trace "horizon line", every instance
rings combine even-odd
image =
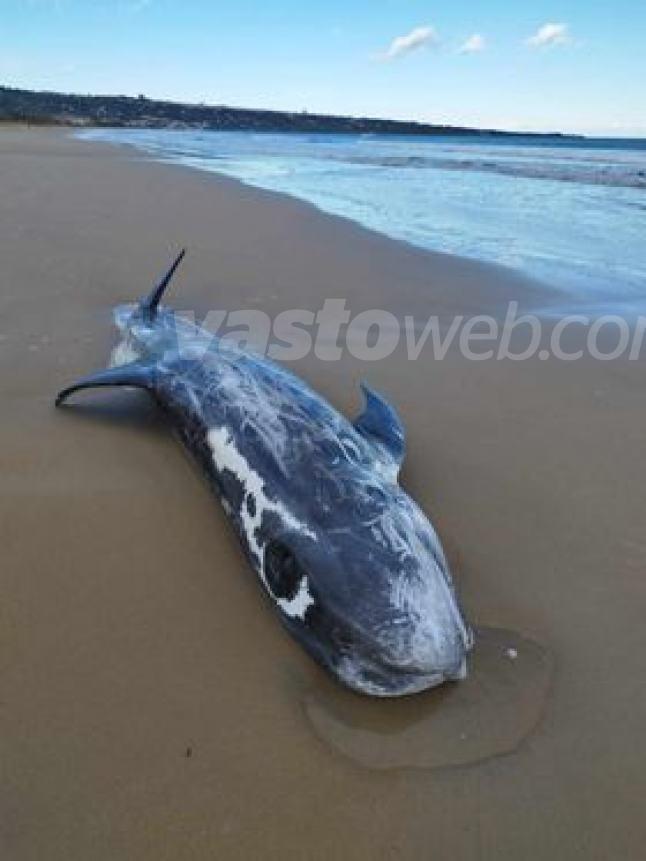
[[[404,119],[356,114],[330,113],[307,109],[290,109],[251,107],[243,105],[197,101],[167,97],[149,97],[145,93],[133,94],[113,92],[83,92],[70,90],[66,91],[54,89],[33,89],[0,83],[0,91],[62,97],[101,99],[121,99],[136,102],[146,102],[198,109],[217,110],[225,110],[291,117],[307,116],[321,119],[405,125],[457,133],[488,134],[505,136],[556,137],[581,140],[640,140],[646,138],[646,134],[625,133],[562,131],[554,129],[538,131],[520,128],[503,128],[491,126],[465,125],[456,123],[417,119]],[[0,122],[8,121],[0,116]],[[268,130],[257,130],[261,133]]]

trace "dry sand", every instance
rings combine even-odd
[[[292,201],[215,177],[146,162],[130,151],[74,141],[63,132],[0,130],[1,376],[0,853],[8,861],[272,858],[291,859],[639,859],[644,854],[646,777],[643,757],[646,539],[644,535],[646,402],[643,367],[638,362],[467,362],[452,351],[446,360],[408,362],[399,352],[379,363],[301,361],[295,368],[348,414],[358,408],[358,379],[366,378],[398,405],[410,439],[402,482],[433,517],[449,549],[466,610],[481,631],[468,682],[398,702],[368,701],[339,689],[283,631],[260,591],[217,504],[145,396],[122,391],[89,396],[75,409],[55,411],[52,397],[62,384],[104,364],[112,338],[109,308],[144,293],[179,242],[191,251],[170,300],[181,309],[319,307],[324,297],[345,296],[354,312],[378,306],[420,316],[497,309],[505,298],[544,302],[540,287],[491,267],[414,250]]]

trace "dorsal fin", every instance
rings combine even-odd
[[[395,476],[403,460],[405,452],[405,432],[401,421],[396,411],[384,398],[369,387],[364,383],[360,384],[365,397],[365,405],[363,411],[354,422],[355,429],[377,447],[379,451],[391,460],[395,468]]]
[[[162,296],[173,276],[177,268],[185,256],[186,250],[182,248],[168,270],[151,292],[140,303],[141,312],[145,320],[152,321],[156,315],[158,306]]]

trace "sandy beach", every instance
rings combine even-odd
[[[360,409],[359,381],[364,379],[394,402],[408,430],[408,451],[401,483],[433,518],[449,553],[465,610],[480,633],[466,682],[397,702],[371,701],[342,690],[282,630],[241,553],[223,512],[153,406],[143,395],[125,391],[91,394],[64,411],[52,407],[57,389],[105,363],[114,340],[110,308],[145,294],[180,244],[189,252],[167,301],[181,310],[319,308],[326,297],[343,297],[354,313],[377,307],[425,321],[429,314],[497,314],[509,299],[537,308],[555,301],[549,288],[493,266],[412,248],[323,213],[301,202],[192,170],[150,162],[132,150],[76,140],[67,131],[0,128],[0,397],[1,401],[0,852],[7,861],[282,858],[287,859],[636,859],[643,857],[646,778],[641,751],[645,712],[644,515],[646,397],[641,362],[467,361],[453,349],[441,363],[424,354],[412,363],[400,348],[386,360],[322,362],[310,355],[292,367],[348,416]]]

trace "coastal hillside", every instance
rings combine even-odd
[[[290,112],[250,109],[217,105],[192,104],[155,100],[144,97],[63,94],[54,92],[25,90],[0,86],[0,121],[82,126],[99,126],[145,128],[169,128],[252,131],[318,133],[358,133],[432,135],[446,134],[510,136],[515,133],[474,129],[452,126],[359,117],[324,115],[305,112]]]

